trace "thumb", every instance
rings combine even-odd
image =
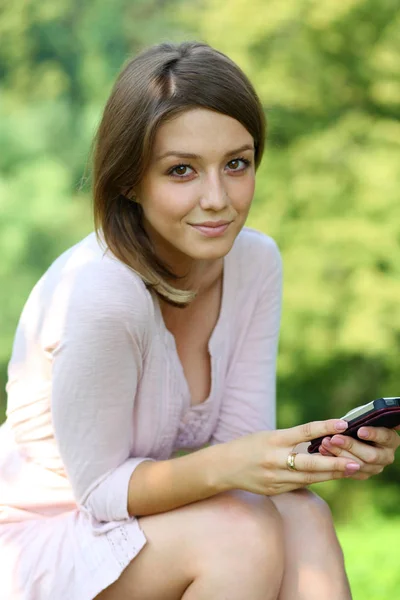
[[[331,420],[309,422],[298,426],[282,430],[283,437],[282,440],[285,445],[294,445],[303,442],[311,441],[316,438],[332,435],[343,432],[347,429],[348,425],[347,421],[340,419],[329,419]]]

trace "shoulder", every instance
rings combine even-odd
[[[41,299],[41,308],[52,320],[64,313],[63,322],[68,317],[96,325],[104,322],[123,322],[129,327],[134,324],[136,330],[139,325],[145,326],[149,321],[149,313],[151,309],[151,300],[150,295],[139,275],[111,254],[92,233],[59,256],[48,269],[38,284],[37,297]]]
[[[242,276],[247,276],[252,278],[259,278],[259,274],[265,275],[273,273],[281,273],[282,269],[282,261],[280,252],[277,244],[273,238],[261,232],[245,226],[236,239],[233,247],[231,251],[232,258],[240,268]]]

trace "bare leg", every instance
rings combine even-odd
[[[118,580],[98,596],[99,600],[277,600],[282,579],[284,561],[282,520],[271,499],[235,490],[165,513],[139,518],[140,523],[148,542],[139,554],[129,565]]]
[[[285,547],[286,560],[285,565],[285,572],[280,593],[279,600],[320,600],[325,597],[331,600],[351,600],[351,593],[344,566],[343,554],[336,536],[329,508],[321,498],[306,489],[279,495],[271,498],[282,515],[284,525]]]

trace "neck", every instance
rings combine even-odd
[[[214,286],[217,281],[221,278],[223,267],[223,258],[205,261],[195,261],[191,268],[188,276],[178,282],[178,285],[184,284],[184,289],[191,289],[197,291],[198,296],[200,296]]]
[[[180,289],[195,290],[199,295],[208,290],[221,277],[223,266],[223,258],[205,260],[201,259],[194,259],[182,253],[174,247],[167,243],[153,232],[151,236],[154,249],[157,255],[178,278],[169,281],[170,284]]]

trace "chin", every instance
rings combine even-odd
[[[225,240],[214,240],[206,244],[193,244],[189,250],[188,248],[187,255],[191,258],[195,260],[216,260],[224,257],[231,249],[234,243],[234,239]]]

